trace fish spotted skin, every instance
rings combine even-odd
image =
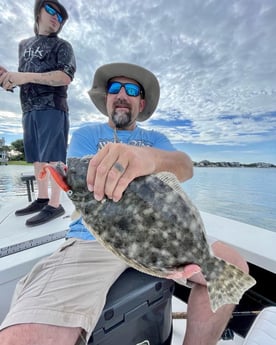
[[[165,172],[137,178],[130,183],[119,202],[106,199],[97,202],[87,187],[86,177],[89,162],[92,157],[69,158],[66,180],[72,192],[68,194],[82,216],[87,228],[91,231],[98,241],[120,258],[125,261],[128,265],[148,274],[161,277],[165,277],[191,263],[199,265],[206,280],[212,310],[214,311],[226,303],[237,304],[245,291],[255,284],[255,280],[249,275],[232,265],[218,258],[213,255],[207,242],[203,223],[199,212],[186,195],[174,174]]]

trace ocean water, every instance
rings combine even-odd
[[[192,179],[182,184],[183,188],[195,205],[202,211],[222,216],[267,229],[267,230],[276,231],[276,168],[246,168],[196,167],[194,170],[194,175]]]
[[[212,168],[196,167],[194,170],[194,177],[190,180],[182,184],[183,188],[195,205],[202,211],[222,216],[264,228],[276,232],[276,168]],[[25,198],[27,203],[27,195],[25,183],[20,180],[20,173],[33,173],[33,166],[24,166],[0,165],[0,213],[2,205],[19,197]]]
[[[4,203],[11,202],[16,198],[20,197],[25,198],[27,203],[27,191],[25,182],[21,182],[21,173],[28,173],[33,174],[33,165],[26,166],[16,165],[0,165],[0,210],[1,212],[1,207]]]

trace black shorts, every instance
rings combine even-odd
[[[24,113],[22,122],[23,124],[25,157],[27,162],[31,163],[36,162],[52,162],[61,161],[66,162],[67,145],[69,129],[69,114],[63,111],[54,109],[49,109],[45,110],[35,110],[30,112]]]

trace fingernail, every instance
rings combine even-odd
[[[89,184],[88,185],[88,190],[91,192],[95,191],[94,190],[94,189],[93,185]]]
[[[94,194],[94,198],[98,201],[100,201],[102,199],[98,194]]]

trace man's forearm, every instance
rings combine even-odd
[[[54,86],[59,86],[70,85],[71,79],[67,74],[62,71],[51,71],[43,73],[25,72],[3,72],[0,78],[0,85],[2,82],[5,86],[9,86],[10,83],[14,86],[18,85],[19,86],[29,83]]]
[[[56,86],[61,86],[70,84],[71,80],[71,78],[65,73],[61,71],[50,71],[52,72],[38,73],[24,73],[27,81],[27,83],[32,83],[45,85]]]
[[[183,152],[179,151],[167,151],[155,149],[151,149],[154,151],[152,153],[155,160],[156,167],[155,171],[156,173],[162,171],[168,171],[174,173],[181,183],[193,177],[193,163],[189,156]],[[147,148],[150,149],[152,148]]]

